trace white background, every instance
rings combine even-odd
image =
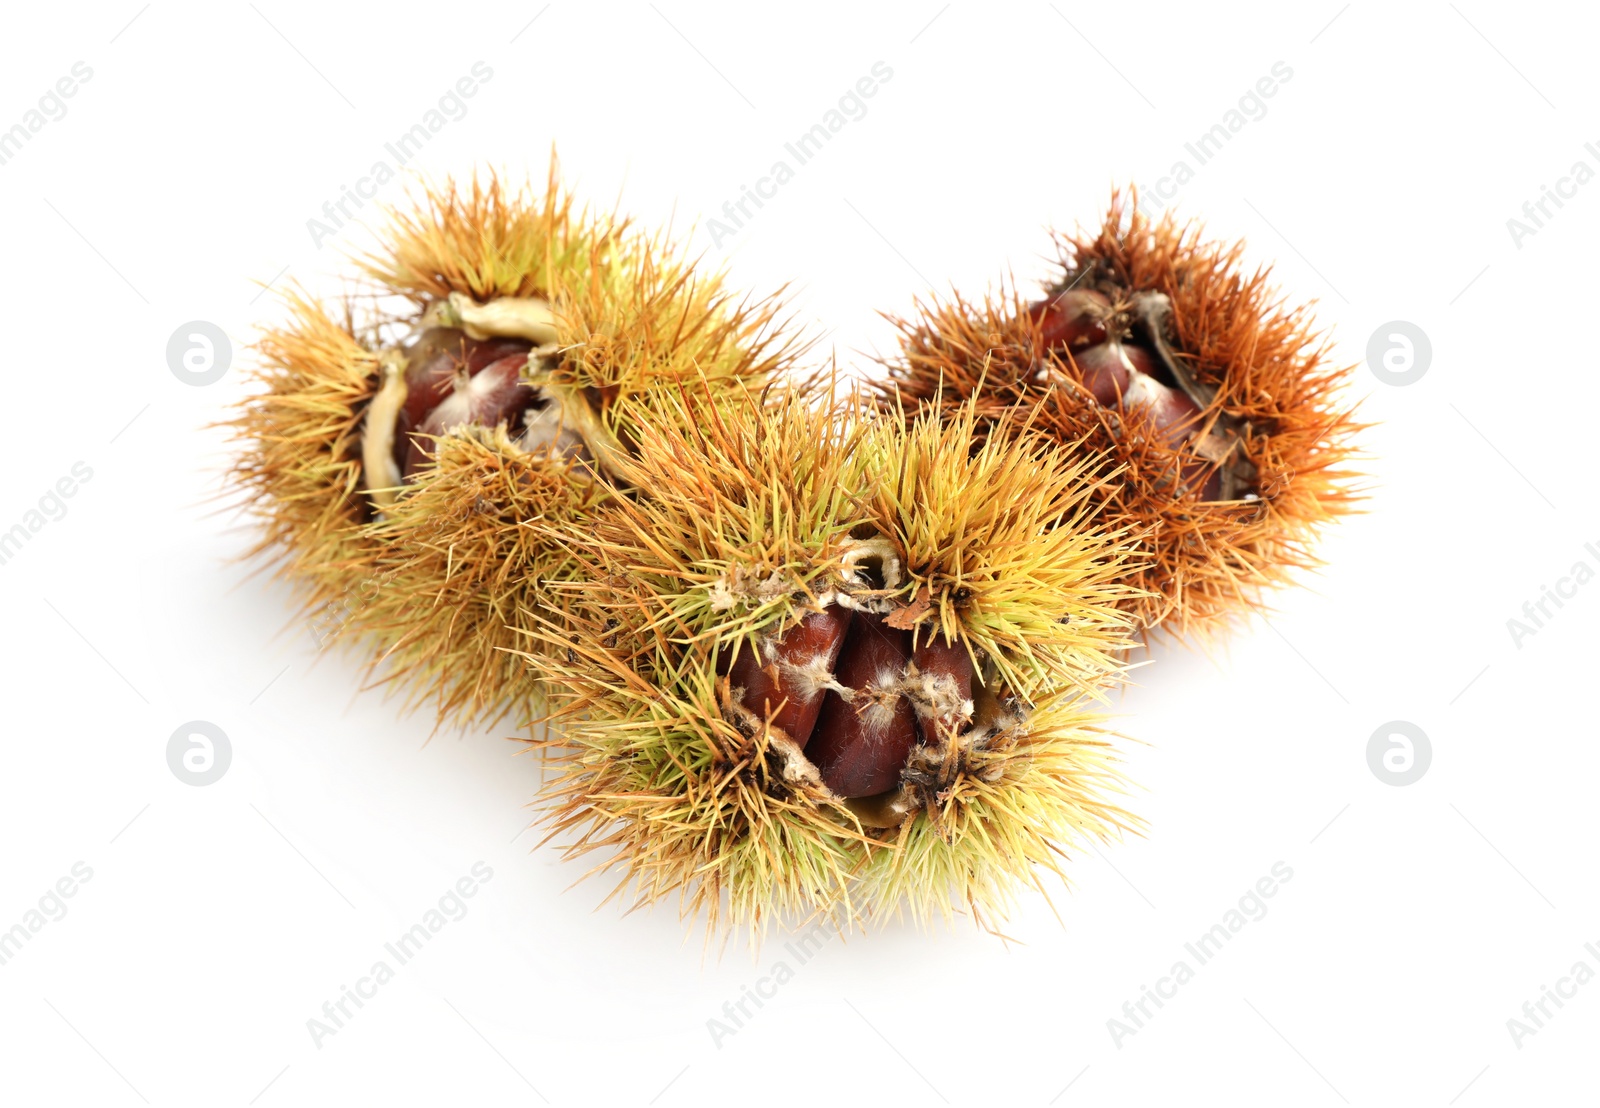
[[[5,250],[7,444],[0,531],[17,522],[79,460],[94,476],[0,573],[5,685],[0,807],[0,929],[17,922],[80,860],[94,875],[0,972],[0,1100],[8,1104],[182,1105],[803,1103],[1481,1105],[1592,1103],[1600,983],[1590,983],[1519,1047],[1506,1024],[1599,942],[1594,688],[1600,583],[1589,584],[1519,647],[1505,623],[1596,546],[1594,262],[1600,183],[1589,183],[1519,248],[1505,224],[1600,141],[1592,58],[1597,29],[1566,5],[1386,4],[896,6],[491,5],[176,4],[28,7],[9,13],[0,70],[0,127],[15,123],[79,60],[94,76],[0,172]],[[554,143],[580,196],[683,229],[745,288],[794,287],[796,311],[850,365],[891,341],[880,317],[933,286],[979,292],[1008,268],[1040,278],[1048,225],[1096,219],[1114,183],[1153,182],[1280,60],[1294,75],[1178,198],[1319,310],[1354,364],[1381,323],[1405,319],[1430,335],[1434,360],[1420,383],[1398,389],[1359,369],[1374,487],[1368,510],[1328,535],[1328,570],[1214,655],[1164,647],[1117,704],[1147,836],[1072,860],[1073,889],[1024,900],[1004,943],[965,924],[933,935],[897,928],[828,945],[800,966],[777,935],[757,954],[736,941],[720,956],[670,909],[627,915],[526,828],[539,768],[499,731],[429,738],[433,722],[359,687],[358,659],[319,654],[281,586],[232,562],[248,538],[211,506],[224,445],[206,426],[238,398],[252,328],[280,311],[263,282],[335,293],[360,226],[315,249],[306,225],[479,60],[494,76],[412,165],[434,174],[492,165],[541,177]],[[894,74],[850,125],[735,237],[714,251],[703,225],[881,60]],[[315,1044],[306,1026],[480,860],[494,876],[429,946],[334,1036]],[[1135,1035],[1116,1042],[1106,1026],[1280,860],[1294,878]],[[178,381],[165,362],[168,336],[194,319],[215,321],[234,339],[237,370],[204,389]],[[167,737],[195,718],[223,728],[235,753],[226,777],[197,789],[167,769]],[[1417,784],[1390,786],[1367,767],[1368,736],[1396,718],[1427,732],[1433,763]],[[715,1043],[706,1023],[785,961],[795,974],[738,1033]]]

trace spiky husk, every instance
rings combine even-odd
[[[377,353],[357,339],[348,304],[337,319],[325,306],[292,287],[281,296],[290,317],[283,325],[266,329],[256,344],[255,392],[228,426],[244,447],[235,457],[228,476],[230,486],[259,535],[246,557],[273,556],[281,559],[280,575],[301,583],[305,611],[317,614],[320,634],[351,584],[337,567],[361,558],[359,524],[364,515],[359,442],[362,416],[378,372]]]
[[[1140,625],[1207,640],[1232,615],[1263,604],[1263,592],[1321,564],[1313,551],[1319,529],[1357,503],[1354,436],[1361,427],[1343,393],[1354,367],[1331,363],[1331,342],[1315,329],[1309,306],[1289,306],[1270,282],[1270,270],[1244,271],[1242,245],[1206,240],[1198,223],[1179,224],[1170,212],[1153,222],[1137,206],[1137,197],[1116,193],[1099,228],[1057,237],[1062,276],[1046,290],[1052,296],[1092,269],[1131,290],[1156,290],[1169,296],[1175,352],[1200,382],[1217,390],[1200,421],[1208,427],[1221,410],[1245,422],[1242,448],[1259,475],[1256,499],[1204,500],[1198,487],[1179,478],[1186,460],[1157,435],[1140,435],[1129,419],[1094,402],[1063,355],[1046,348],[1026,297],[1014,285],[975,302],[956,295],[919,304],[912,317],[893,319],[901,334],[901,353],[886,363],[885,395],[910,408],[959,412],[970,398],[988,420],[1017,410],[1030,412],[1032,426],[1121,468],[1121,478],[1098,485],[1094,495],[1103,525],[1144,535],[1147,558],[1131,580],[1141,590],[1130,603]]]
[[[382,519],[361,530],[367,553],[361,565],[371,573],[354,605],[363,627],[378,638],[391,673],[405,673],[412,705],[430,697],[443,717],[469,719],[498,704],[507,712],[518,706],[508,691],[527,687],[529,675],[524,660],[509,651],[526,650],[530,618],[552,618],[550,584],[572,579],[579,569],[564,546],[550,543],[541,526],[553,522],[581,524],[610,493],[578,460],[526,454],[498,431],[455,434],[440,440],[436,463],[408,495],[399,498]]]
[[[359,262],[373,287],[334,313],[297,290],[286,295],[290,320],[261,339],[256,391],[230,425],[241,446],[230,481],[263,532],[253,552],[281,556],[280,572],[298,585],[322,639],[365,642],[375,678],[403,690],[410,702],[433,701],[442,723],[497,722],[538,690],[528,668],[502,653],[548,611],[541,590],[574,570],[567,552],[535,528],[558,521],[578,522],[595,507],[638,436],[629,413],[650,411],[651,396],[692,378],[714,393],[741,389],[782,371],[799,352],[779,320],[776,302],[741,299],[727,290],[721,272],[703,273],[668,234],[640,234],[619,217],[579,210],[557,181],[555,165],[543,190],[507,188],[495,175],[430,188],[390,212],[379,249]],[[466,428],[438,440],[436,466],[425,467],[380,515],[363,491],[360,440],[364,415],[380,384],[380,351],[417,327],[427,311],[453,293],[483,304],[500,297],[539,297],[549,302],[558,334],[559,356],[543,360],[538,387],[559,398],[591,449],[594,461],[580,466],[545,451],[525,451],[493,430]]]
[[[781,316],[781,289],[763,300],[731,292],[721,270],[704,270],[669,232],[640,233],[619,217],[573,211],[573,200],[561,190],[553,166],[544,197],[508,192],[497,178],[426,190],[415,205],[391,211],[382,251],[364,257],[361,268],[384,289],[408,297],[420,312],[455,291],[482,303],[500,297],[540,296],[550,301],[564,355],[542,384],[586,396],[625,448],[636,437],[626,414],[637,409],[617,402],[700,379],[714,388],[755,386],[791,366],[801,351]]]
[[[682,914],[703,916],[710,932],[825,916],[844,926],[904,913],[922,922],[964,910],[988,924],[1021,883],[1037,884],[1040,868],[1057,871],[1067,849],[1135,825],[1111,799],[1121,786],[1110,739],[1091,698],[1120,672],[1131,623],[1123,612],[1130,555],[1120,538],[1085,528],[1086,466],[1040,438],[998,436],[973,451],[971,413],[947,424],[868,416],[855,405],[817,408],[796,397],[714,411],[686,390],[679,409],[647,425],[639,446],[640,497],[609,502],[582,533],[585,585],[566,590],[564,623],[546,626],[543,665],[559,679],[558,738],[545,742],[554,774],[545,796],[550,831],[576,856],[597,852],[622,875],[613,893],[642,905],[676,897]],[[874,831],[828,790],[785,736],[733,705],[724,661],[762,631],[787,628],[828,603],[885,610],[922,637],[940,628],[977,656],[994,660],[988,678],[1011,689],[1032,710],[979,749],[950,744],[945,757],[918,764],[930,783],[926,807],[892,831]]]

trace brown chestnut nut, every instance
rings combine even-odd
[[[1069,357],[1078,369],[1084,385],[1099,403],[1107,407],[1119,407],[1133,389],[1133,381],[1136,375],[1150,376],[1155,368],[1154,358],[1141,347],[1119,342],[1107,342],[1070,353]]]
[[[853,617],[838,664],[836,678],[843,691],[831,688],[826,695],[807,754],[830,789],[843,798],[873,796],[896,787],[908,756],[918,738],[915,711],[900,687],[911,655],[909,633],[889,627],[879,615],[857,612]]]
[[[851,622],[850,610],[836,606],[812,613],[777,637],[768,637],[743,646],[727,674],[742,706],[781,729],[795,744],[804,747],[810,739],[823,705],[824,694],[834,681],[833,670]]]
[[[1110,301],[1101,293],[1086,289],[1067,291],[1051,299],[1034,303],[1029,309],[1029,315],[1040,323],[1041,337],[1047,348],[1075,349],[1105,342],[1108,336],[1107,321],[1112,313]]]
[[[959,643],[951,643],[935,631],[912,652],[910,670],[905,685],[912,699],[923,742],[937,744],[953,738],[962,731],[973,715],[973,665],[967,649]]]
[[[395,455],[403,476],[409,478],[432,459],[432,439],[463,425],[495,426],[503,422],[516,433],[521,415],[537,397],[537,391],[520,380],[532,345],[521,339],[474,340],[451,328],[434,328],[425,333],[408,353],[406,399],[396,423]]]

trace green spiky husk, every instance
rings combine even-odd
[[[998,438],[971,450],[972,416],[950,423],[870,417],[855,406],[818,408],[795,396],[712,411],[686,390],[679,410],[648,426],[639,451],[640,497],[608,503],[583,531],[584,586],[566,590],[563,622],[547,624],[538,664],[554,677],[559,737],[545,742],[556,774],[544,796],[550,830],[575,855],[598,853],[622,872],[615,893],[643,905],[673,898],[715,930],[824,916],[848,926],[906,913],[920,922],[965,910],[987,924],[1003,913],[1018,885],[1035,884],[1077,844],[1112,837],[1136,822],[1111,801],[1121,785],[1113,751],[1092,698],[1118,677],[1131,624],[1123,612],[1130,558],[1122,539],[1081,527],[1087,507],[1085,469],[1039,438]],[[830,602],[889,611],[920,636],[942,632],[988,663],[987,677],[1031,706],[1024,719],[970,750],[953,743],[928,770],[939,781],[921,810],[893,831],[872,830],[816,778],[786,738],[732,705],[718,664],[760,632],[786,628]],[[863,555],[879,558],[879,574],[863,574]]]

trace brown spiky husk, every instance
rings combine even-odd
[[[510,188],[493,174],[430,188],[391,211],[377,250],[359,260],[372,285],[365,295],[331,310],[296,289],[285,296],[289,320],[265,333],[258,346],[257,388],[229,426],[241,445],[229,481],[262,532],[252,554],[277,555],[281,575],[296,583],[320,639],[367,643],[374,680],[399,688],[410,702],[433,701],[442,722],[485,723],[526,710],[538,682],[502,648],[526,644],[530,621],[549,615],[542,590],[574,571],[568,551],[535,528],[581,519],[608,495],[609,479],[636,439],[631,413],[649,411],[652,394],[692,378],[715,392],[741,389],[782,372],[798,353],[774,301],[740,298],[728,290],[720,272],[702,272],[670,234],[641,234],[620,217],[579,210],[559,183],[554,162],[544,188]],[[481,303],[505,296],[547,299],[559,333],[559,354],[533,383],[560,399],[566,412],[585,415],[581,430],[594,460],[584,464],[519,447],[492,429],[465,428],[438,440],[436,465],[425,467],[381,515],[363,492],[360,441],[364,413],[379,385],[379,352],[415,329],[429,307],[455,292]]]
[[[1033,427],[1121,467],[1121,478],[1099,485],[1095,494],[1103,525],[1146,535],[1147,561],[1132,580],[1141,591],[1129,602],[1141,626],[1207,639],[1233,614],[1262,604],[1262,592],[1320,564],[1313,550],[1319,529],[1357,503],[1354,436],[1361,427],[1343,394],[1354,368],[1331,362],[1331,342],[1314,327],[1309,306],[1290,306],[1270,282],[1268,270],[1245,271],[1242,245],[1206,240],[1198,223],[1179,224],[1170,211],[1154,222],[1137,208],[1137,196],[1114,193],[1103,223],[1092,230],[1056,235],[1062,275],[1045,290],[1052,297],[1085,276],[1132,291],[1157,290],[1171,298],[1172,346],[1194,377],[1217,392],[1199,420],[1207,428],[1225,412],[1243,426],[1241,448],[1258,475],[1254,499],[1204,500],[1194,483],[1181,480],[1181,467],[1193,457],[1140,430],[1137,420],[1097,404],[1064,354],[1046,348],[1026,297],[1014,286],[974,302],[957,295],[920,304],[910,318],[891,318],[902,335],[899,355],[887,361],[883,393],[911,409],[956,411],[971,398],[986,417],[1027,410]]]
[[[567,589],[562,622],[547,624],[539,665],[556,677],[558,737],[545,741],[554,775],[544,795],[551,835],[621,877],[613,893],[642,906],[672,899],[713,932],[822,918],[845,927],[907,914],[921,923],[963,910],[988,926],[1004,915],[1018,888],[1060,869],[1069,849],[1116,836],[1137,822],[1112,801],[1122,782],[1093,697],[1119,675],[1132,624],[1123,612],[1130,555],[1123,540],[1086,527],[1088,468],[1040,437],[997,437],[973,450],[974,417],[957,415],[949,424],[867,416],[857,408],[816,408],[795,397],[715,410],[685,391],[679,413],[661,413],[639,446],[640,497],[609,502],[572,540],[585,584]],[[735,705],[723,662],[761,632],[785,629],[830,603],[890,610],[921,637],[942,631],[989,665],[987,680],[1014,693],[1027,713],[980,743],[920,749],[910,765],[922,807],[894,830],[874,830],[828,789],[783,732]],[[865,579],[851,568],[864,548],[892,552],[901,573]]]

